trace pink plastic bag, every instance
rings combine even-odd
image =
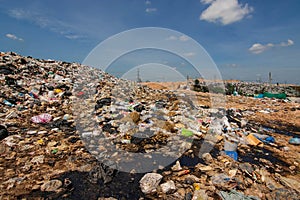
[[[31,121],[35,123],[47,123],[51,121],[52,120],[52,116],[50,114],[44,113],[39,115],[38,115],[31,118]]]

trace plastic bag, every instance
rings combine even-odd
[[[31,121],[35,123],[47,123],[51,121],[52,120],[52,116],[50,114],[44,113],[39,115],[38,115],[31,118]]]

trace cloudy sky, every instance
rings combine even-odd
[[[300,7],[299,0],[168,0],[113,0],[83,1],[75,0],[71,1],[65,0],[58,1],[54,0],[21,0],[17,1],[0,0],[0,51],[13,51],[26,56],[32,56],[38,58],[62,60],[82,63],[88,54],[99,44],[111,36],[130,29],[145,27],[161,27],[177,31],[184,34],[169,37],[169,41],[187,41],[187,36],[198,42],[208,53],[216,64],[224,79],[236,79],[254,81],[259,78],[266,82],[269,72],[272,72],[274,82],[286,82],[300,84],[299,76],[300,72]],[[195,52],[187,50],[183,55],[190,58],[197,56]],[[177,68],[174,63],[168,68]],[[140,74],[143,78],[143,70]]]

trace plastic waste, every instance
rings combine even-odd
[[[84,95],[85,93],[82,91],[79,92],[75,95],[79,97]]]
[[[264,143],[275,143],[275,138],[271,136],[267,137],[266,139],[262,140]]]
[[[70,116],[69,114],[65,114],[63,117],[63,120],[67,120],[71,117]]]
[[[200,200],[198,199],[203,200],[208,200],[209,197],[208,196],[205,191],[206,190],[195,190],[193,194],[192,200]]]
[[[300,138],[291,138],[289,141],[290,144],[299,145],[300,143]]]
[[[183,128],[182,127],[181,134],[186,137],[190,137],[193,136],[194,132],[193,134],[193,131]]]
[[[131,142],[131,140],[129,139],[123,139],[122,138],[121,143],[126,144],[130,144]]]
[[[242,193],[235,191],[237,190],[232,190],[229,192],[221,191],[217,194],[222,198],[220,199],[227,200],[260,200],[260,198],[253,196],[246,196]]]
[[[254,136],[261,141],[268,144],[271,143],[275,143],[275,138],[271,136],[262,134],[259,134],[253,133]]]
[[[256,146],[262,143],[258,138],[257,140],[257,136],[256,138],[252,133],[247,136],[247,140],[250,145]]]
[[[219,174],[217,174],[211,177],[211,180],[214,185],[222,184],[227,182],[230,181],[230,177],[223,173]]]
[[[180,176],[185,175],[190,173],[190,170],[186,169],[188,170],[185,170],[179,171],[177,175]]]
[[[9,106],[12,107],[15,105],[10,102],[6,100],[3,101],[4,104]]]
[[[239,159],[238,158],[238,154],[237,151],[224,151],[226,155],[234,159],[235,160]]]
[[[34,87],[31,91],[31,93],[32,93],[37,95],[39,92],[39,90],[35,88]]]
[[[44,113],[39,115],[38,115],[31,118],[31,121],[35,123],[47,123],[51,121],[52,120],[52,116],[50,114]]]
[[[236,140],[231,140],[225,139],[224,146],[224,150],[227,151],[236,151],[238,146],[238,141]]]
[[[258,94],[253,97],[257,98],[264,98],[264,95],[262,94]]]
[[[51,152],[52,154],[56,154],[58,152],[58,148],[54,148]]]
[[[61,81],[63,80],[63,77],[59,75],[56,74],[54,77],[54,80]]]
[[[44,144],[44,140],[42,139],[41,139],[37,141],[37,144],[42,145]]]
[[[237,139],[237,137],[234,133],[230,133],[226,135],[225,134],[224,149],[225,154],[229,156],[235,160],[239,159],[238,158],[237,149],[239,143],[239,139]]]
[[[194,190],[200,190],[200,183],[193,183]]]
[[[31,93],[27,93],[33,98],[38,99],[39,97],[37,96],[39,95],[32,92],[29,92]]]
[[[48,98],[54,98],[55,96],[54,91],[49,91],[48,94]]]
[[[57,94],[62,93],[60,92],[64,92],[60,89],[56,89],[53,91]]]
[[[18,102],[16,107],[18,111],[20,111],[24,109],[23,105],[19,102]]]

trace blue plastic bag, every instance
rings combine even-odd
[[[238,155],[236,151],[225,151],[225,154],[234,159],[235,160],[239,159],[238,158]]]

